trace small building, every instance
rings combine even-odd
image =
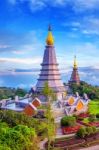
[[[65,111],[67,115],[76,114],[83,113],[81,112],[86,112],[88,108],[88,104],[90,100],[88,98],[86,99],[83,97],[77,96],[79,97],[75,96],[69,96],[69,97],[66,102],[65,105]]]
[[[35,115],[37,112],[37,108],[31,103],[29,103],[24,109],[23,111],[26,115],[31,116]]]
[[[26,97],[28,98],[24,97],[23,99],[19,99],[18,95],[17,97],[16,95],[15,100],[11,100],[8,104],[8,102],[5,103],[4,99],[1,103],[1,109],[8,110],[10,110],[18,112],[23,112],[27,115],[29,116],[33,116],[37,113],[38,109],[38,107],[42,105],[41,101],[37,98],[34,98],[34,99],[31,97]]]
[[[67,115],[71,115],[75,114],[77,115],[81,113],[87,112],[88,108],[88,104],[90,100],[88,99],[87,94],[85,97],[85,93],[83,97],[80,97],[78,93],[77,95],[73,96],[75,95],[67,95],[65,100],[61,100],[54,102],[54,105],[52,105],[52,108],[54,116],[57,117],[63,116],[64,114]]]
[[[38,99],[37,97],[33,99],[32,104],[36,107],[37,107],[41,106],[41,102],[40,99]]]

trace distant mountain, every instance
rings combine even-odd
[[[33,69],[16,69],[13,71],[18,72],[38,72],[40,70],[35,68]]]
[[[15,68],[17,69],[13,69],[5,70],[0,71],[0,86],[18,87],[25,87],[27,88],[35,85],[37,81],[40,70],[40,68],[23,69]],[[95,85],[99,85],[99,69],[95,67],[89,66],[85,67],[79,67],[78,72],[79,70],[80,79],[83,81],[85,81],[90,84]],[[72,71],[72,67],[67,67],[69,68],[61,68],[60,71],[63,82],[68,82],[68,80],[70,80],[71,73]]]

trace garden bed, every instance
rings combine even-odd
[[[77,126],[69,127],[62,127],[62,133],[65,134],[70,134],[75,133],[79,130],[81,126],[79,125],[75,125]]]
[[[95,122],[92,122],[88,124],[91,126],[99,127],[99,121]]]
[[[78,117],[85,118],[89,117],[89,114],[87,113],[82,113],[78,115]]]
[[[89,143],[91,146],[91,142],[92,144],[96,142],[96,141],[99,142],[99,133],[95,133],[97,134],[93,134],[87,137],[80,139],[82,138],[78,138],[74,137],[70,139],[67,140],[67,139],[63,141],[61,139],[58,141],[51,142],[50,146],[51,144],[51,148],[52,147],[64,149],[64,148],[68,148],[72,149],[70,148],[75,149],[77,147],[81,148],[80,147],[88,146]],[[48,145],[48,144],[47,142],[45,145],[46,149]]]

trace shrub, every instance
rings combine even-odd
[[[97,131],[95,126],[92,126],[93,133],[97,133],[95,132]]]
[[[87,136],[88,135],[89,135],[93,133],[93,128],[91,127],[86,127]]]
[[[68,126],[66,127],[71,126],[75,126],[76,122],[76,118],[71,116],[66,116],[62,118],[61,121],[61,126]]]
[[[99,118],[99,112],[97,115],[96,113],[96,118]]]
[[[76,134],[78,136],[76,137],[84,138],[86,136],[90,135],[94,133],[96,133],[96,127],[92,126],[93,127],[82,127],[78,130]]]
[[[86,129],[85,127],[81,127],[77,132],[77,134],[76,132],[77,137],[84,138],[86,134],[87,134]]]
[[[89,120],[90,122],[94,122],[96,119],[96,115],[93,115],[93,114],[89,116]]]

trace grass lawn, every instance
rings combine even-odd
[[[99,100],[95,101],[90,101],[89,106],[89,113],[91,114],[95,114],[99,113]]]

